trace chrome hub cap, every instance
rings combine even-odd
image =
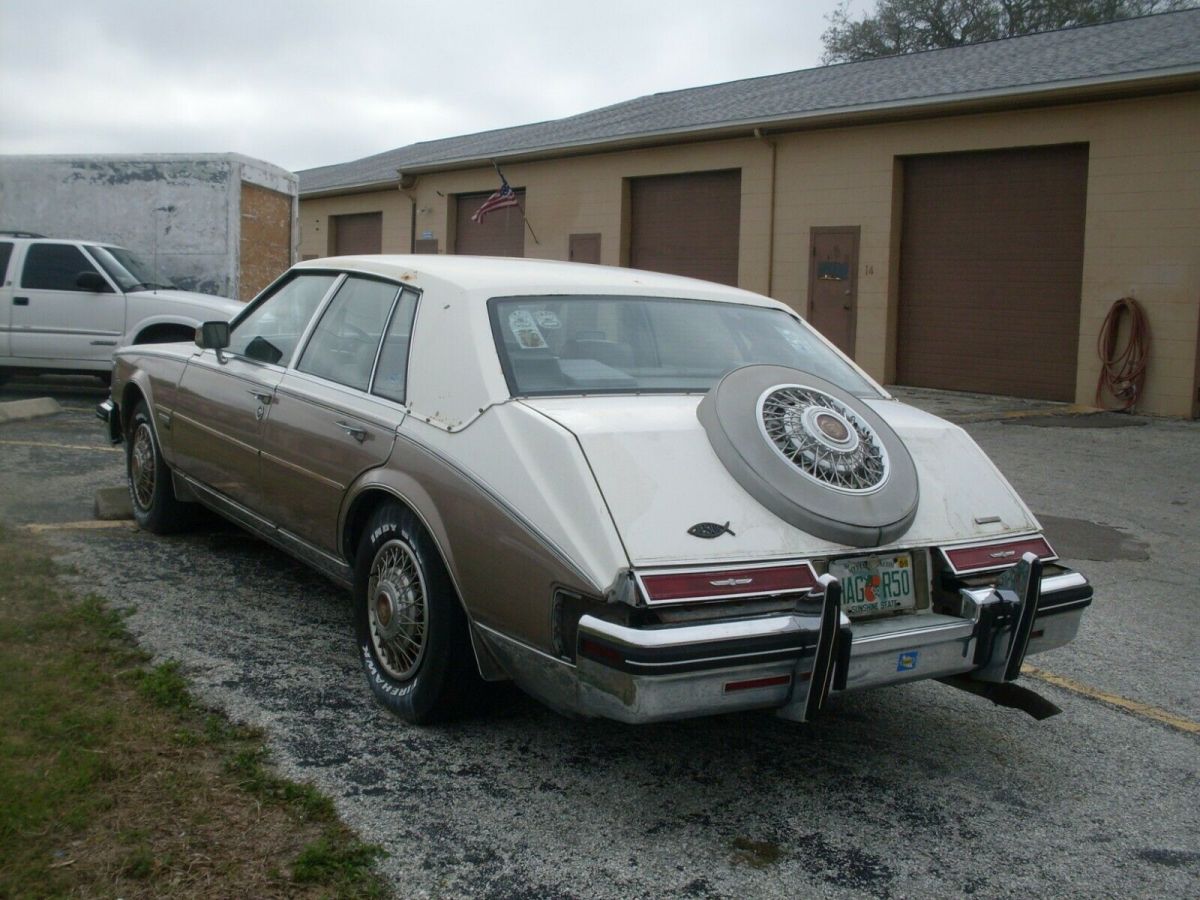
[[[422,658],[425,646],[428,611],[425,588],[421,571],[408,545],[399,540],[390,540],[379,549],[372,564],[368,585],[368,611],[371,636],[377,658],[388,675],[397,680],[407,680],[414,674]]]
[[[759,423],[763,434],[774,449],[808,478],[830,488],[848,493],[869,493],[880,489],[887,480],[889,466],[886,451],[871,425],[840,400],[816,389],[799,385],[778,385],[765,391],[758,401]]]
[[[135,431],[132,443],[130,461],[130,482],[134,499],[140,509],[144,510],[149,509],[153,499],[156,477],[153,438],[150,427],[147,423],[141,422]]]

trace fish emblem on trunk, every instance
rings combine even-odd
[[[693,536],[706,539],[713,539],[727,533],[733,536],[737,534],[731,530],[729,521],[723,525],[711,522],[702,522],[694,525],[687,530],[687,533]]]

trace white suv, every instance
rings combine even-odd
[[[93,373],[105,380],[110,376],[114,349],[127,344],[193,340],[195,328],[203,321],[231,318],[243,305],[227,298],[177,290],[127,249],[102,243],[46,238],[29,232],[0,232],[0,384],[15,373]]]

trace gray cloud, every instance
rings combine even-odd
[[[450,4],[399,2],[264,2],[224,5],[183,0],[161,2],[57,0],[52,5],[0,0],[0,153],[112,153],[237,151],[295,169],[350,160],[412,142],[559,117],[650,93],[814,66],[818,62],[824,18],[835,0],[811,4],[770,0],[736,3],[702,0],[681,4],[617,0],[588,6],[542,0],[504,4],[465,0]]]

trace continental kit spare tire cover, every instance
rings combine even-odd
[[[696,412],[719,459],[738,483],[771,512],[801,530],[830,541],[863,547],[887,544],[905,533],[915,517],[919,496],[916,468],[904,444],[882,418],[862,401],[841,388],[807,372],[782,366],[752,365],[729,371],[701,402]]]

